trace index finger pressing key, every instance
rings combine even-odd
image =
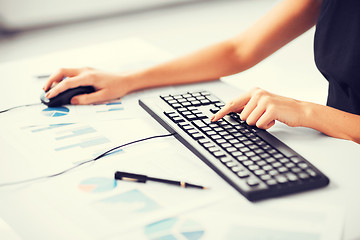
[[[229,102],[221,109],[211,118],[211,121],[216,121],[222,118],[226,115],[232,112],[238,112],[242,110],[249,100],[250,100],[251,96],[248,92],[247,94],[243,95],[236,99]]]

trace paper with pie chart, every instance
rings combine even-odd
[[[71,123],[95,121],[117,119],[124,119],[131,118],[135,116],[133,111],[125,106],[121,99],[110,102],[101,104],[91,105],[83,105],[79,106],[71,105],[67,105],[59,107],[48,107],[42,104],[37,105],[28,107],[15,112],[15,110],[12,115],[5,116],[11,121],[16,121],[17,125],[23,127],[29,125],[36,125],[48,123]]]
[[[199,162],[193,163],[184,161],[184,156],[170,151],[164,145],[158,149],[147,151],[149,157],[139,159],[140,154],[133,154],[130,158],[123,153],[90,166],[76,172],[51,181],[51,189],[47,189],[47,197],[57,199],[57,209],[76,212],[72,219],[80,223],[80,227],[97,234],[99,239],[106,239],[113,234],[125,233],[134,227],[145,226],[152,223],[176,216],[180,214],[218,201],[225,197],[217,195],[214,191],[194,189],[183,189],[179,187],[160,183],[150,182],[145,184],[118,180],[114,180],[114,170],[120,169],[126,171],[132,170],[157,176],[178,176],[175,178],[201,184],[210,184],[213,189],[217,187],[207,179],[211,178],[209,174],[210,169],[195,167]],[[202,227],[198,225],[196,229],[191,227],[191,222],[181,220],[178,224],[184,236],[201,236]],[[157,232],[156,228],[148,228],[149,239],[155,239]],[[106,228],[96,229],[89,229],[95,218],[100,227],[105,224]],[[34,188],[39,187],[34,184]],[[61,188],[61,193],[57,190]],[[165,223],[160,226],[169,224]]]

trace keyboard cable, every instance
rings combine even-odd
[[[108,155],[112,152],[126,146],[145,141],[158,138],[163,138],[173,136],[177,133],[168,133],[170,134],[156,135],[136,140],[120,145],[108,150],[94,158],[77,164],[77,165],[71,167],[53,174],[38,177],[22,180],[11,182],[0,183],[0,187],[3,187],[17,185],[33,182],[38,180],[51,178],[62,175],[75,169],[87,164],[95,162],[104,157]]]

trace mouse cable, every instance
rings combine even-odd
[[[42,103],[37,102],[39,103],[26,104],[12,107],[4,110],[0,110],[0,114],[3,113],[4,113],[11,110],[23,107],[33,106],[41,104]]]
[[[120,145],[109,150],[103,153],[92,159],[85,161],[66,169],[53,174],[37,177],[24,180],[17,181],[5,183],[0,183],[0,187],[4,187],[9,186],[22,184],[32,182],[43,179],[51,178],[62,175],[81,166],[89,163],[94,162],[104,157],[114,151],[120,148],[140,142],[141,142],[157,138],[161,138],[173,136],[177,133],[168,133],[170,134],[157,135],[144,138],[136,140]]]

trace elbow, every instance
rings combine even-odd
[[[231,60],[232,65],[235,70],[234,73],[238,73],[246,70],[252,67],[261,61],[256,61],[256,59],[253,55],[252,47],[248,44],[247,44],[245,39],[240,39],[238,36],[237,38],[231,39],[228,42],[229,50],[228,55]]]

